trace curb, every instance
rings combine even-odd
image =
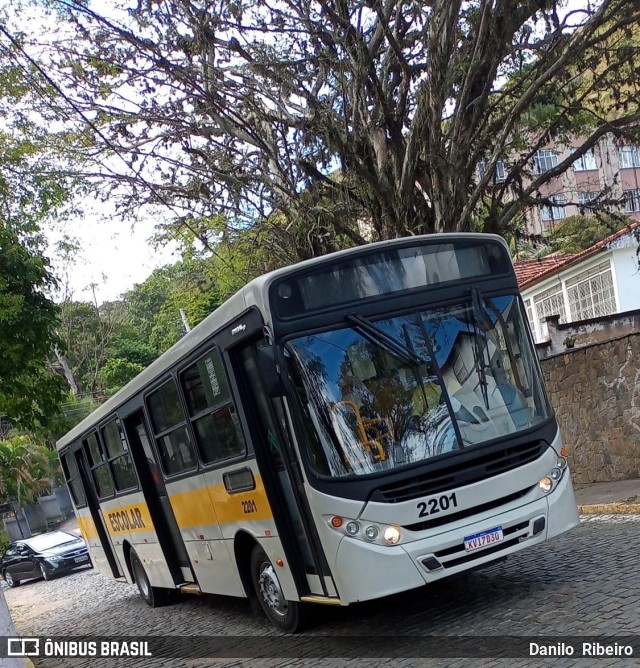
[[[618,502],[614,503],[602,504],[580,505],[577,507],[580,514],[588,515],[593,514],[640,514],[640,504],[635,503],[631,504],[622,502]]]

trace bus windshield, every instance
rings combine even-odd
[[[318,474],[336,477],[370,474],[418,462],[525,430],[549,418],[549,411],[534,353],[527,334],[519,299],[514,295],[486,298],[474,289],[468,302],[374,321],[358,316],[345,316],[345,327],[295,338],[285,345],[290,373],[308,433],[306,441],[312,466]]]

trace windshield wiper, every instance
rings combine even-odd
[[[484,317],[486,313],[483,299],[480,292],[477,287],[473,287],[471,291],[472,299],[472,305],[474,337],[474,344],[473,348],[476,368],[478,374],[482,395],[486,408],[489,409],[488,392],[488,386],[485,361],[485,357],[487,349],[486,334],[484,327]]]
[[[427,363],[427,361],[411,350],[402,343],[379,328],[363,316],[352,314],[346,314],[345,319],[355,325],[365,338],[371,342],[382,347],[397,357],[408,361],[415,366]]]

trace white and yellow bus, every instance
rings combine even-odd
[[[495,235],[455,234],[400,239],[339,252],[273,272],[249,283],[57,443],[79,522],[97,568],[105,575],[136,584],[147,603],[156,606],[177,590],[257,598],[268,618],[283,631],[298,630],[310,603],[346,605],[419,587],[451,574],[492,563],[568,530],[579,523],[573,491],[556,419],[548,401],[506,244]]]

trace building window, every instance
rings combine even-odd
[[[594,207],[590,206],[592,202],[598,198],[600,192],[582,192],[578,194],[578,203],[581,215],[582,214],[589,211]]]
[[[543,205],[540,207],[541,219],[546,222],[562,219],[566,217],[565,203],[566,201],[564,195],[556,195],[549,198],[554,204],[553,206],[547,205]]]
[[[624,204],[624,208],[625,212],[640,212],[640,192],[639,188],[634,190],[627,190],[623,191]]]
[[[548,316],[559,315],[559,323],[566,322],[566,314],[564,294],[561,287],[553,287],[535,296],[533,300],[536,314],[538,327],[533,330],[540,333],[540,338],[535,340],[538,342],[548,339],[548,332],[545,320]]]
[[[607,261],[566,281],[566,285],[571,319],[573,321],[605,316],[616,312],[617,309],[610,263]]]
[[[558,153],[555,151],[547,149],[539,149],[534,156],[534,170],[536,174],[541,174],[557,166],[558,162]]]
[[[506,179],[506,168],[504,162],[498,159],[495,166],[495,181],[502,181]],[[479,179],[483,178],[486,171],[487,164],[487,160],[482,160],[478,162],[477,170]]]
[[[533,307],[532,300],[528,299],[524,301],[525,305],[526,313],[530,327],[535,339],[536,337],[536,323],[535,323]]]
[[[626,145],[628,146],[622,146],[618,148],[619,167],[622,169],[625,168],[640,168],[640,149],[636,146]]]
[[[574,161],[573,166],[574,171],[583,171],[596,170],[597,168],[596,164],[594,150],[590,148],[585,154],[578,158]]]

